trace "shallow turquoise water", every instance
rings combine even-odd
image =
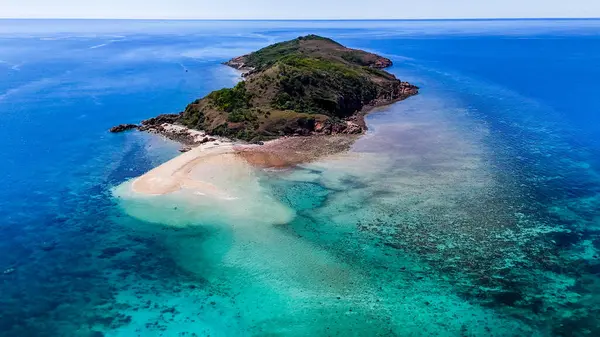
[[[0,21],[0,145],[3,155],[0,176],[0,270],[15,270],[0,276],[0,336],[232,336],[294,335],[351,336],[592,336],[600,334],[600,175],[597,83],[600,21],[530,21],[296,22]],[[189,101],[238,80],[238,75],[218,63],[262,46],[307,33],[324,34],[350,46],[375,51],[394,59],[393,73],[422,87],[422,94],[369,115],[369,133],[355,144],[350,154],[283,171],[252,172],[252,181],[262,198],[234,203],[237,209],[271,207],[283,212],[258,218],[219,217],[181,199],[121,200],[113,196],[113,189],[178,154],[178,145],[141,133],[107,134],[109,126],[182,109]]]

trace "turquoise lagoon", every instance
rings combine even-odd
[[[594,336],[600,334],[600,121],[596,79],[600,73],[600,21],[584,20],[228,22],[208,21],[44,21],[4,20],[0,22],[0,144],[4,164],[0,165],[0,272],[0,336]],[[181,110],[191,100],[239,80],[239,75],[219,62],[273,43],[309,33],[324,34],[352,47],[370,50],[391,58],[395,64],[389,71],[421,87],[421,94],[368,115],[369,131],[346,153],[287,170],[269,171],[247,168],[243,179],[229,179],[237,198],[217,203],[199,204],[194,196],[170,195],[141,198],[127,193],[130,180],[178,155],[178,145],[155,136],[135,132],[113,135],[106,131],[112,125]]]

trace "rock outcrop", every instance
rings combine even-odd
[[[139,128],[140,131],[147,131],[152,129],[161,127],[164,124],[174,124],[178,122],[180,118],[180,114],[163,114],[156,117],[145,120],[141,122],[141,126]]]
[[[135,124],[120,124],[109,129],[109,132],[114,133],[118,133],[133,129],[135,129],[139,126]]]

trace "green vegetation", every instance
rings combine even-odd
[[[382,97],[394,100],[400,91],[401,82],[389,73],[375,68],[392,62],[377,55],[358,50],[349,49],[330,39],[314,35],[309,35],[292,40],[271,45],[256,52],[235,59],[234,66],[241,65],[251,71],[242,82],[231,88],[220,89],[189,105],[182,114],[181,122],[187,126],[205,130],[212,134],[247,140],[257,140],[273,138],[283,135],[314,130],[316,120],[323,122],[328,119],[334,123],[359,111],[366,105]]]
[[[246,87],[246,83],[243,81],[238,83],[235,87],[231,88],[225,88],[215,91],[211,92],[207,97],[209,99],[216,105],[217,109],[227,112],[233,112],[237,110],[246,109],[250,108],[250,96],[247,92]]]
[[[308,35],[296,39],[274,44],[247,55],[246,60],[247,65],[254,68],[259,71],[273,65],[284,57],[292,55],[300,55],[303,51],[301,45],[302,42],[311,41],[318,43],[323,43],[332,46],[343,47],[342,45],[328,38],[321,37],[316,35]]]
[[[363,66],[362,69],[368,73],[369,73],[376,76],[388,79],[394,79],[394,76],[382,70],[366,66]]]
[[[376,98],[378,93],[376,87],[364,73],[364,68],[320,58],[312,58],[300,55],[290,55],[280,59],[281,69],[279,76],[279,90],[271,103],[274,108],[292,110],[299,112],[324,114],[334,117],[346,117],[361,109],[364,103]]]
[[[268,67],[272,65],[281,58],[295,53],[299,51],[299,40],[293,40],[291,41],[283,42],[271,45],[247,56],[247,65],[253,67],[257,70],[261,70]]]
[[[198,108],[197,101],[193,103],[188,105],[182,114],[182,118],[181,122],[185,125],[192,128],[198,129],[202,129],[206,118],[203,109]]]
[[[366,66],[367,64],[361,54],[357,51],[350,51],[341,55],[342,59],[343,59],[350,63]]]
[[[246,109],[238,109],[240,110],[235,110],[228,114],[227,121],[236,123],[237,122],[244,122],[246,121],[251,122],[257,120],[257,116],[255,115],[253,111]]]
[[[253,111],[250,109],[251,105],[251,96],[246,89],[246,83],[242,81],[232,88],[226,88],[214,91],[207,96],[207,99],[219,110],[228,113],[227,120],[234,123],[255,121],[257,118]]]
[[[334,46],[345,48],[344,46],[337,42],[329,38],[323,37],[313,34],[309,34],[309,35],[298,37],[297,40],[302,41],[319,41],[324,42],[330,45],[336,45]]]
[[[305,56],[301,54],[294,54],[281,58],[279,62],[285,65],[291,66],[309,72],[319,72],[319,71],[347,77],[356,77],[360,76],[360,70],[353,66],[344,64],[330,60]],[[326,73],[321,75],[327,75]]]

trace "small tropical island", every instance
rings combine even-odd
[[[369,110],[405,99],[418,93],[418,87],[402,81],[382,69],[393,65],[391,60],[369,52],[348,48],[328,38],[315,35],[308,35],[288,41],[274,44],[252,53],[231,59],[224,64],[242,71],[243,80],[232,88],[220,89],[192,102],[181,113],[163,115],[143,121],[141,125],[125,124],[111,128],[112,133],[136,128],[140,130],[157,133],[190,146],[214,141],[216,137],[225,137],[229,139],[261,144],[266,141],[288,136],[355,135],[363,133],[366,128],[363,117]]]
[[[192,102],[181,113],[162,115],[142,121],[140,125],[122,124],[112,128],[110,132],[120,132],[133,129],[159,134],[183,144],[182,154],[132,181],[125,190],[132,195],[158,195],[190,192],[196,200],[200,194],[204,200],[236,200],[250,191],[251,182],[241,191],[242,181],[254,181],[253,168],[286,168],[346,151],[366,129],[364,115],[374,108],[405,99],[418,93],[418,88],[381,69],[392,65],[391,60],[368,52],[347,48],[330,39],[314,35],[309,35],[292,40],[271,45],[258,51],[229,60],[225,64],[241,71],[243,80],[232,88],[220,89]],[[260,193],[256,190],[250,199],[259,197]]]
[[[214,202],[219,200],[258,199],[261,195],[256,183],[256,176],[252,173],[254,168],[286,168],[347,151],[366,128],[363,116],[373,108],[405,99],[418,93],[418,88],[381,69],[392,65],[391,60],[372,53],[348,48],[330,39],[314,35],[309,35],[292,40],[271,45],[258,51],[229,60],[225,64],[241,71],[243,80],[232,88],[220,89],[192,102],[181,113],[161,115],[144,121],[139,125],[123,124],[113,127],[110,132],[120,132],[133,129],[159,134],[183,144],[182,154],[124,185],[118,196],[152,196],[176,193],[190,194],[196,202]],[[281,222],[290,216],[283,211]]]

